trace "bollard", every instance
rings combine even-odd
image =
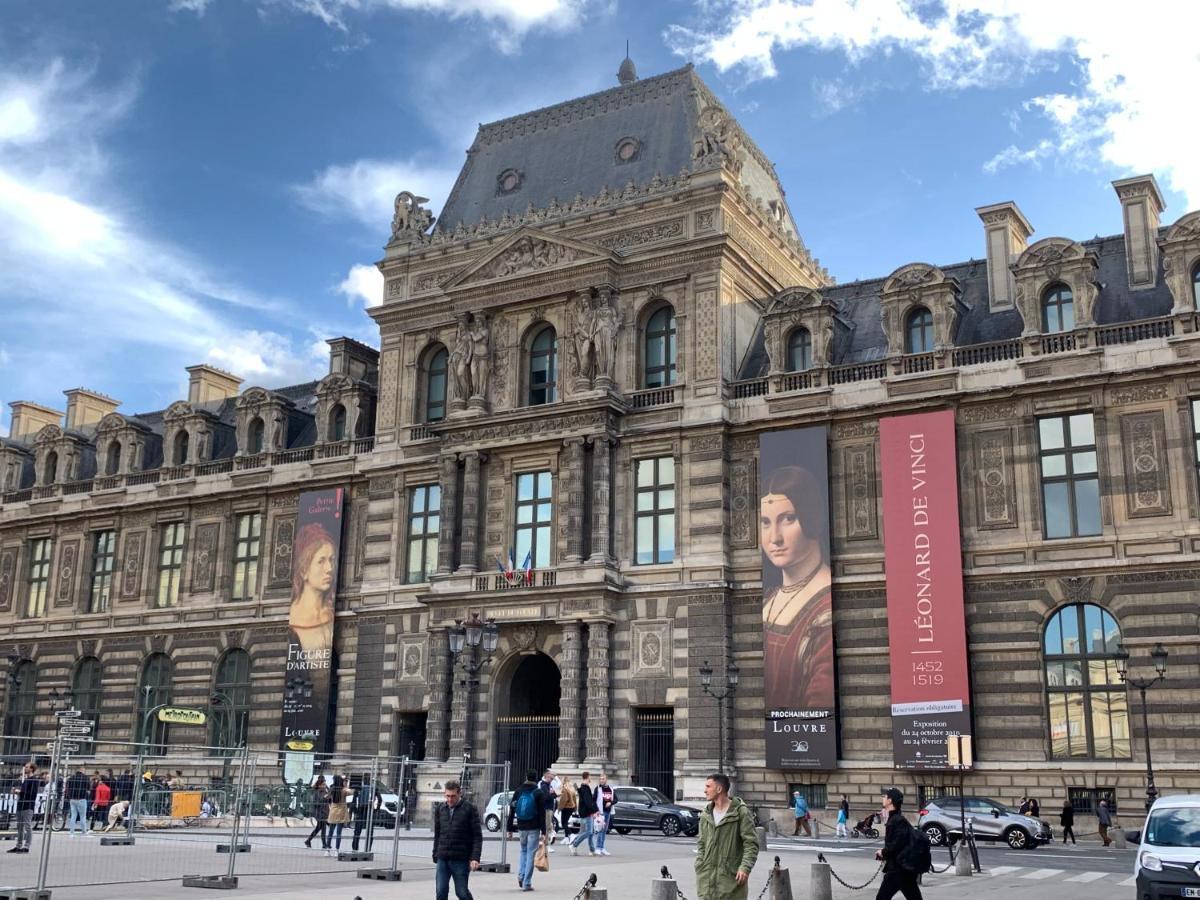
[[[822,862],[812,863],[810,887],[810,900],[833,900],[830,864]]]
[[[812,820],[813,834],[814,839],[820,839],[820,832],[821,824],[819,820],[814,817]]]
[[[760,826],[755,829],[759,850],[763,851],[767,849],[767,832],[766,828]]]
[[[607,888],[597,887],[592,887],[587,889],[583,896],[583,900],[608,900]]]
[[[1109,829],[1109,835],[1112,839],[1116,849],[1126,849],[1126,834],[1123,828],[1119,824],[1115,823]]]
[[[780,868],[779,857],[775,857],[775,865],[770,871],[770,889],[769,896],[770,900],[793,900],[793,896],[790,879],[790,873],[788,869]]]
[[[955,867],[954,874],[957,876],[971,876],[973,873],[972,861],[965,842],[960,842],[960,847],[955,857]]]
[[[651,892],[649,896],[649,900],[677,900],[678,894],[676,881],[671,878],[656,878],[651,883]]]

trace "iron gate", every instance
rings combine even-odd
[[[669,798],[674,800],[674,724],[673,709],[643,709],[635,711],[635,739],[634,784],[656,788]]]
[[[540,774],[558,758],[559,722],[558,716],[544,715],[527,715],[523,716],[501,716],[497,718],[496,733],[496,761],[508,760],[511,764],[509,772],[509,789],[514,789],[523,782],[527,771],[532,770]]]

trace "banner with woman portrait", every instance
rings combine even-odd
[[[331,489],[301,493],[292,554],[292,587],[285,672],[280,743],[282,749],[291,751],[322,752],[327,749],[334,646],[335,600],[344,516],[345,488]]]
[[[760,542],[762,557],[766,766],[779,769],[833,769],[836,764],[836,710],[828,497],[828,428],[821,426],[767,433],[760,436],[759,476]]]

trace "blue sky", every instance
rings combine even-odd
[[[1142,0],[1139,18],[1105,13],[1105,4],[1038,0],[711,0],[640,3],[607,0],[5,0],[0,15],[0,427],[7,428],[8,402],[24,398],[62,409],[64,389],[81,385],[120,398],[127,413],[163,407],[186,393],[185,366],[207,361],[267,387],[317,377],[326,370],[325,338],[345,334],[377,344],[364,304],[377,302],[377,261],[388,232],[392,196],[404,188],[443,201],[478,124],[611,86],[627,40],[642,76],[692,62],[774,162],[806,242],[839,281],[884,275],[908,261],[951,262],[984,255],[976,206],[1015,199],[1041,236],[1118,233],[1122,223],[1110,180],[1153,171],[1167,197],[1166,223],[1200,204],[1200,118],[1194,113],[1200,7],[1163,0]]]

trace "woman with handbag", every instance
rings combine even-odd
[[[349,793],[345,785],[344,777],[335,774],[330,793],[330,801],[328,822],[330,827],[329,841],[339,852],[342,833],[345,826],[350,820],[348,801]],[[334,855],[327,844],[326,855]]]
[[[327,826],[330,807],[330,792],[323,775],[319,775],[313,788],[312,815],[316,823],[311,833],[304,842],[306,847],[311,848],[311,840],[320,833],[322,849],[328,849],[329,845]]]

